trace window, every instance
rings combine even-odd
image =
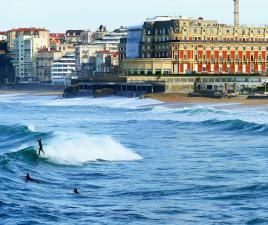
[[[151,69],[147,69],[147,73],[146,71],[147,75],[152,75],[152,70]]]
[[[251,64],[251,70],[250,68],[252,74],[253,72],[254,74],[254,66],[255,65]]]

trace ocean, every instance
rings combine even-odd
[[[238,104],[188,104],[184,103],[170,104],[148,99],[124,98],[120,97],[63,99],[56,96],[32,96],[28,94],[0,94],[0,224],[139,224],[268,224],[268,106],[242,106]],[[38,137],[43,139],[45,155],[38,156]],[[24,178],[28,172],[35,182],[25,182]],[[80,194],[73,194],[73,188],[78,188]]]

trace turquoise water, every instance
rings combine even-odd
[[[95,99],[64,99],[54,96],[47,97],[24,95],[0,95],[0,224],[268,224],[268,114],[266,106],[248,107],[232,104],[165,104],[151,99],[132,99],[115,97]],[[36,153],[37,147],[36,139],[43,138],[45,154],[39,158]],[[24,177],[28,172],[37,182],[25,182]],[[80,195],[72,194],[75,187],[79,189]]]

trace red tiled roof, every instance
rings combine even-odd
[[[42,31],[49,31],[47,29],[43,28],[13,28],[13,29],[6,31],[9,32],[22,32],[37,31],[35,32]]]
[[[0,35],[6,35],[6,32],[1,32],[0,30]]]
[[[118,52],[114,52],[113,55],[113,57],[117,57],[119,54]]]
[[[104,51],[96,51],[96,53],[111,53],[111,52],[107,50],[102,50]]]
[[[65,34],[63,33],[50,33],[50,37],[53,38],[60,38],[65,37]]]

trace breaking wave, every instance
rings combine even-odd
[[[47,158],[52,161],[62,164],[79,164],[86,163],[92,161],[96,161],[100,160],[107,161],[127,161],[138,160],[142,159],[140,156],[124,146],[109,136],[89,136],[85,134],[74,134],[70,135],[62,133],[58,133],[46,146],[44,146],[46,154],[45,158]]]
[[[7,149],[10,151],[2,151],[1,154],[6,154],[11,157],[15,157],[21,159],[36,159],[37,154],[36,139],[39,137],[43,137],[45,155],[41,157],[54,163],[69,165],[74,165],[86,163],[92,161],[96,161],[100,160],[105,161],[129,161],[142,159],[141,157],[115,140],[110,136],[89,136],[83,133],[69,134],[61,132],[51,133],[43,133],[35,132],[35,126],[28,126],[13,125],[9,126],[0,126],[0,131],[1,137],[0,148]]]

